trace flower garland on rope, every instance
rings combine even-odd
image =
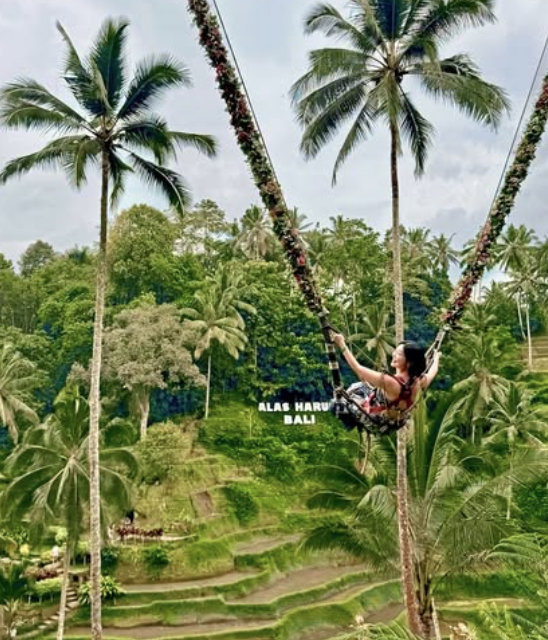
[[[207,0],[188,0],[188,7],[198,28],[200,44],[205,48],[210,64],[215,70],[217,84],[227,107],[231,124],[235,130],[238,143],[247,160],[262,200],[272,219],[274,231],[284,248],[295,278],[303,294],[309,309],[316,314],[324,312],[323,305],[306,258],[304,246],[297,230],[292,227],[287,207],[281,189],[265,152],[262,140],[223,41],[217,18],[210,10]]]
[[[505,177],[504,183],[498,196],[494,203],[489,216],[477,239],[473,253],[451,297],[449,308],[443,313],[442,321],[448,329],[454,329],[464,312],[465,306],[471,296],[473,288],[480,279],[491,257],[492,249],[504,227],[508,216],[512,210],[521,187],[526,178],[545,130],[548,119],[548,75],[544,78],[541,92],[516,153],[515,158]]]

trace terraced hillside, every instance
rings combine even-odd
[[[368,622],[388,622],[404,616],[397,575],[381,575],[343,553],[312,553],[303,548],[301,539],[319,516],[305,508],[306,493],[256,477],[250,469],[218,453],[209,453],[197,444],[197,425],[189,424],[181,433],[176,466],[169,480],[143,486],[136,508],[137,526],[163,528],[162,537],[153,541],[128,540],[115,542],[111,552],[116,561],[111,568],[126,593],[115,602],[106,602],[102,611],[105,638],[207,640],[267,639],[286,640],[326,640],[350,631],[358,614]],[[464,581],[439,594],[438,603],[443,632],[448,636],[450,624],[470,618],[477,603],[475,587]],[[89,609],[81,606],[69,613],[65,637],[69,640],[89,638]],[[508,607],[519,608],[522,604],[511,587],[503,588],[496,579],[489,591],[490,600],[498,595]],[[26,640],[52,634],[54,622],[26,636]],[[254,505],[253,518],[249,516],[250,503]]]

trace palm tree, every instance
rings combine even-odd
[[[308,252],[311,259],[312,271],[316,278],[321,279],[322,275],[326,271],[324,261],[329,252],[331,244],[327,233],[322,230],[314,229],[307,233],[306,239],[308,248]]]
[[[428,256],[430,260],[432,270],[435,271],[439,270],[443,273],[448,273],[450,266],[459,264],[459,252],[451,246],[451,242],[454,235],[453,233],[448,239],[443,233],[441,235],[433,237],[427,248]]]
[[[531,254],[523,254],[520,259],[520,264],[519,268],[511,272],[511,279],[503,285],[507,292],[516,302],[521,324],[521,310],[523,301],[525,308],[525,318],[526,334],[528,349],[528,368],[532,371],[533,365],[532,342],[530,316],[530,306],[534,300],[538,298],[540,294],[546,292],[546,280],[541,274],[539,270],[539,266]]]
[[[510,568],[520,570],[527,566],[527,593],[531,604],[535,606],[535,621],[528,619],[525,615],[517,615],[505,611],[503,617],[499,608],[494,604],[486,604],[481,610],[483,627],[495,632],[497,636],[506,640],[547,640],[548,636],[548,610],[546,604],[546,593],[548,586],[548,538],[543,534],[535,532],[514,535],[498,544],[489,558]],[[539,624],[539,612],[543,623]]]
[[[307,218],[306,214],[299,213],[298,209],[299,208],[295,207],[288,211],[289,219],[293,229],[296,229],[301,235],[305,232],[310,228],[312,224],[311,222],[307,222]]]
[[[109,204],[114,205],[122,194],[128,174],[135,172],[145,182],[161,191],[175,210],[182,213],[189,200],[188,189],[179,175],[165,166],[165,161],[175,156],[177,147],[190,146],[210,156],[215,152],[215,142],[210,136],[170,131],[165,120],[152,111],[152,105],[166,90],[190,84],[189,72],[185,67],[168,56],[153,57],[139,63],[132,78],[128,81],[125,43],[128,24],[125,20],[107,19],[101,28],[88,57],[82,59],[62,25],[57,25],[67,49],[63,78],[78,107],[74,108],[33,80],[25,79],[8,84],[0,92],[0,123],[10,128],[36,129],[59,134],[40,151],[9,161],[0,174],[0,184],[37,168],[61,168],[77,188],[85,184],[90,166],[100,166],[101,177],[99,258],[98,259],[90,397],[91,514],[92,640],[99,640],[101,633],[100,571],[99,475],[98,471],[101,351],[105,293],[107,276],[107,225]],[[154,161],[140,155],[141,151],[152,154]]]
[[[538,243],[538,239],[533,230],[527,229],[524,224],[517,227],[513,225],[509,225],[506,230],[500,237],[497,243],[497,249],[495,259],[505,272],[509,270],[514,271],[520,270],[524,265],[527,254],[530,254],[533,246]]]
[[[416,78],[425,92],[435,98],[448,101],[479,122],[496,126],[508,104],[502,89],[483,81],[477,68],[468,56],[461,54],[439,59],[440,44],[469,26],[478,26],[495,20],[490,0],[474,0],[464,5],[447,5],[431,1],[417,2],[385,3],[378,0],[350,0],[350,14],[346,18],[332,5],[320,3],[314,6],[305,19],[305,32],[310,35],[319,32],[343,42],[348,46],[313,50],[309,56],[310,68],[292,87],[292,98],[304,129],[301,148],[307,158],[312,158],[353,118],[351,125],[339,151],[333,171],[333,183],[337,178],[339,169],[359,143],[366,139],[377,122],[382,121],[388,124],[390,135],[390,161],[392,185],[392,225],[393,233],[397,339],[403,338],[403,309],[400,272],[398,155],[403,137],[412,149],[417,176],[423,173],[428,150],[433,138],[433,127],[420,113],[408,93],[403,89],[405,78]]]
[[[542,446],[548,435],[548,415],[537,405],[533,404],[533,394],[521,385],[511,381],[506,390],[493,400],[492,407],[488,415],[489,425],[489,434],[484,440],[486,447],[503,444],[509,455],[504,457],[504,461],[511,470],[515,464],[515,458],[519,448],[525,445]],[[507,497],[507,519],[511,518],[512,498],[512,487],[509,485]]]
[[[496,334],[492,332],[474,333],[462,335],[459,344],[460,354],[464,362],[470,363],[471,371],[467,377],[454,384],[453,388],[454,400],[445,417],[446,422],[464,429],[470,429],[469,436],[471,441],[475,442],[483,436],[481,428],[485,422],[492,403],[506,392],[509,382],[502,374],[506,366],[513,363],[512,355],[500,347]]]
[[[3,344],[0,354],[0,425],[6,426],[14,443],[18,441],[19,432],[17,422],[20,416],[32,422],[37,421],[37,415],[30,405],[32,398],[32,390],[36,383],[36,372],[35,365],[18,353],[11,344]]]
[[[241,221],[241,232],[238,241],[238,243],[247,257],[255,260],[264,259],[271,248],[274,236],[271,223],[265,211],[256,205],[254,205],[247,209]]]
[[[365,309],[361,315],[361,323],[360,332],[349,337],[353,342],[365,341],[365,346],[368,351],[373,352],[375,365],[384,370],[387,366],[388,357],[392,352],[394,347],[393,328],[390,324],[388,310],[379,305],[374,305]]]
[[[68,532],[64,557],[63,578],[57,636],[58,640],[63,638],[70,565],[78,543],[86,525],[90,498],[90,468],[88,452],[89,426],[89,405],[76,388],[66,388],[57,397],[54,404],[54,411],[41,426],[36,427],[27,434],[24,441],[11,455],[6,462],[7,470],[13,479],[2,494],[2,514],[19,522],[28,516],[32,526],[40,530],[53,522],[61,522]],[[131,507],[132,487],[122,470],[134,472],[138,465],[132,453],[125,449],[105,449],[100,452],[101,508],[103,527],[108,520],[107,514],[117,519]]]
[[[28,594],[30,586],[30,582],[26,572],[26,568],[25,564],[18,562],[12,562],[7,565],[5,564],[0,565],[0,621],[4,621],[0,628],[5,628],[5,636],[6,640],[12,638],[12,631],[15,627],[19,608],[24,601]]]
[[[466,470],[467,461],[459,454],[463,443],[442,417],[427,422],[424,402],[419,402],[410,439],[408,469],[410,509],[410,527],[416,544],[412,567],[415,574],[421,624],[419,637],[428,639],[435,635],[435,613],[434,598],[437,587],[453,575],[465,572],[484,563],[486,552],[492,551],[496,544],[512,531],[512,523],[506,520],[504,501],[500,498],[502,487],[522,485],[547,475],[548,450],[531,448],[518,452],[514,469],[507,469],[493,477],[480,481]],[[335,515],[309,533],[305,542],[307,547],[319,549],[341,549],[378,568],[396,567],[397,518],[397,507],[393,491],[397,474],[395,445],[388,439],[374,441],[371,457],[372,475],[362,479],[354,470],[326,469],[324,475],[326,487],[309,501],[310,506],[335,511]]]
[[[424,171],[427,154],[433,138],[434,128],[419,111],[403,86],[407,76],[416,79],[427,94],[452,103],[467,115],[485,124],[496,126],[508,105],[504,92],[499,88],[483,81],[477,68],[469,57],[461,54],[440,60],[439,53],[441,43],[461,32],[465,26],[478,26],[494,20],[490,0],[473,0],[464,4],[448,4],[431,1],[390,3],[377,0],[350,0],[350,15],[345,17],[332,5],[321,3],[312,8],[305,20],[305,31],[309,34],[320,32],[344,42],[348,46],[313,50],[309,55],[310,69],[292,86],[292,96],[304,131],[300,147],[306,158],[312,158],[353,118],[352,123],[339,150],[333,170],[333,184],[342,165],[359,143],[365,140],[379,121],[387,122],[390,135],[390,169],[391,173],[393,261],[396,341],[400,342],[404,336],[403,290],[401,273],[398,156],[401,152],[403,139],[409,143],[415,162],[415,173],[420,176]],[[414,594],[411,572],[411,551],[406,522],[405,487],[400,487],[402,567],[407,604],[413,632],[419,631],[419,621],[413,613]],[[405,431],[400,431],[400,464],[405,465]],[[406,474],[403,468],[400,479],[405,484]]]
[[[221,345],[233,358],[237,359],[247,343],[247,337],[245,333],[245,322],[240,312],[256,313],[255,308],[241,299],[244,292],[243,281],[243,274],[232,265],[228,264],[217,270],[214,277],[207,278],[203,287],[194,294],[194,307],[181,309],[181,313],[189,319],[187,323],[189,328],[195,330],[198,335],[194,354],[197,359],[207,352],[207,370],[205,414],[207,420],[209,413],[212,365],[212,350],[215,343]]]

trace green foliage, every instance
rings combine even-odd
[[[144,204],[139,204],[121,212],[114,224],[110,233],[111,280],[113,288],[112,298],[118,304],[126,304],[146,293],[152,293],[154,301],[160,304],[178,299],[185,289],[187,285],[184,279],[184,270],[178,269],[179,261],[173,254],[174,243],[176,238],[176,225],[160,211]]]
[[[224,491],[229,504],[233,512],[240,524],[245,525],[249,524],[256,519],[259,513],[259,508],[250,491],[247,487],[241,484],[232,483],[225,486]]]
[[[136,449],[140,464],[142,478],[145,483],[151,485],[157,482],[164,482],[171,479],[176,469],[183,443],[183,436],[181,427],[171,423],[153,425],[147,432],[146,440],[139,442]]]
[[[120,556],[120,548],[113,546],[108,546],[101,549],[101,568],[103,575],[114,575],[117,567]]]
[[[62,587],[62,578],[50,578],[44,580],[38,581],[33,584],[31,593],[33,597],[41,601],[47,598],[51,600],[60,596]]]
[[[116,599],[125,594],[125,592],[113,577],[108,575],[106,576],[101,576],[101,597],[102,601],[116,600]],[[91,602],[91,594],[90,596],[91,587],[90,583],[86,582],[79,587],[78,594],[78,599],[81,605],[86,606],[90,606]]]
[[[219,560],[226,558],[231,555],[230,550],[225,542],[221,540],[217,541],[213,540],[211,541],[206,540],[193,543],[188,546],[186,553],[190,568],[201,568],[206,571],[216,566]]]
[[[148,572],[152,574],[158,573],[170,564],[170,555],[165,547],[157,545],[143,547],[142,556],[144,564]]]
[[[234,402],[227,402],[220,410],[216,410],[200,430],[200,438],[207,445],[242,464],[248,465],[260,476],[285,483],[291,483],[309,467],[321,464],[342,464],[351,460],[355,454],[356,444],[329,414],[317,414],[317,424],[312,426],[281,425],[281,414],[258,413],[253,409],[246,409],[241,405]]]

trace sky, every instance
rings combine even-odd
[[[128,51],[131,64],[151,54],[170,53],[190,69],[194,86],[170,92],[157,108],[174,130],[213,134],[219,142],[219,156],[212,161],[186,149],[173,165],[189,182],[195,203],[205,198],[217,201],[229,220],[239,218],[250,204],[259,202],[256,190],[230,128],[224,106],[216,90],[213,71],[207,66],[184,0],[3,0],[0,4],[0,86],[20,77],[33,77],[64,99],[69,99],[60,76],[64,50],[55,22],[60,20],[80,52],[86,52],[106,16],[124,16],[130,20]],[[391,224],[388,133],[380,128],[352,155],[341,170],[336,188],[331,187],[331,173],[340,138],[325,148],[315,160],[305,161],[298,150],[301,132],[290,103],[289,90],[293,82],[307,70],[307,53],[315,47],[332,44],[320,36],[303,36],[303,19],[315,0],[217,0],[221,10],[287,200],[311,221],[328,227],[330,217],[340,214],[348,218],[359,218],[380,232]],[[434,234],[453,235],[456,247],[474,237],[484,220],[494,196],[548,30],[548,0],[496,0],[497,24],[468,31],[445,45],[444,54],[469,53],[488,80],[505,88],[512,102],[512,110],[495,133],[467,119],[450,106],[432,101],[412,87],[413,100],[436,127],[436,138],[427,163],[425,177],[416,181],[408,151],[403,154],[400,166],[402,223],[408,227],[426,226]],[[99,176],[91,172],[87,185],[79,192],[70,187],[62,173],[37,171],[0,188],[0,252],[15,262],[28,245],[39,239],[50,242],[57,251],[95,243],[98,235],[99,203]],[[541,239],[548,235],[546,200],[548,193],[548,134],[518,201],[511,222],[533,228]],[[1,130],[0,135],[0,167],[13,158],[39,149],[49,139],[34,132]],[[119,210],[141,201],[163,209],[167,206],[159,195],[131,180]],[[344,0],[331,0],[344,11]]]

